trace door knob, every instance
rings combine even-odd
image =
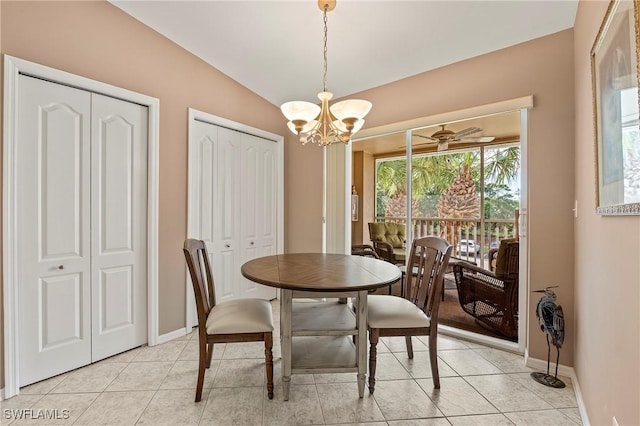
[[[250,242],[251,245],[255,245],[254,244],[253,240],[252,242]]]
[[[225,248],[230,248],[230,244],[225,244]]]
[[[64,269],[64,267],[61,263],[61,265],[59,265],[58,264],[57,269],[62,270]]]

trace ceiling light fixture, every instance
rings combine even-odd
[[[333,93],[327,91],[327,13],[335,8],[337,0],[318,0],[318,8],[323,11],[324,31],[324,58],[323,91],[317,94],[322,106],[304,101],[293,101],[284,103],[281,107],[281,111],[289,121],[287,125],[294,134],[299,135],[303,145],[310,142],[323,146],[338,142],[349,143],[351,136],[361,129],[364,123],[364,119],[373,105],[365,100],[344,100],[329,107],[329,100],[333,97]]]

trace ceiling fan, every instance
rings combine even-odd
[[[415,134],[413,135],[433,141],[427,143],[437,143],[437,151],[442,151],[448,149],[449,142],[474,143],[484,143],[493,141],[496,137],[489,136],[473,137],[469,137],[469,135],[482,131],[482,129],[477,127],[469,127],[458,132],[454,132],[445,128],[445,125],[440,125],[442,128],[430,136]]]

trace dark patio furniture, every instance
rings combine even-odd
[[[501,241],[496,258],[495,271],[490,271],[466,262],[456,262],[453,267],[460,304],[463,310],[474,317],[476,321],[494,331],[511,339],[517,337],[519,250],[519,242],[514,239]]]

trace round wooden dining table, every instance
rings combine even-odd
[[[401,276],[399,268],[391,263],[368,257],[339,254],[307,253],[290,253],[257,258],[244,263],[241,268],[242,275],[251,281],[280,289],[280,313],[283,395],[286,401],[289,397],[291,374],[357,372],[359,396],[363,397],[365,387],[367,343],[367,295],[369,291],[397,282]],[[357,298],[355,317],[351,307],[343,301],[351,297]],[[293,302],[294,298],[322,299],[316,303]],[[296,336],[301,337],[299,345],[291,343]],[[355,348],[345,348],[346,344],[352,344],[355,339]],[[338,298],[340,302],[325,300]]]

